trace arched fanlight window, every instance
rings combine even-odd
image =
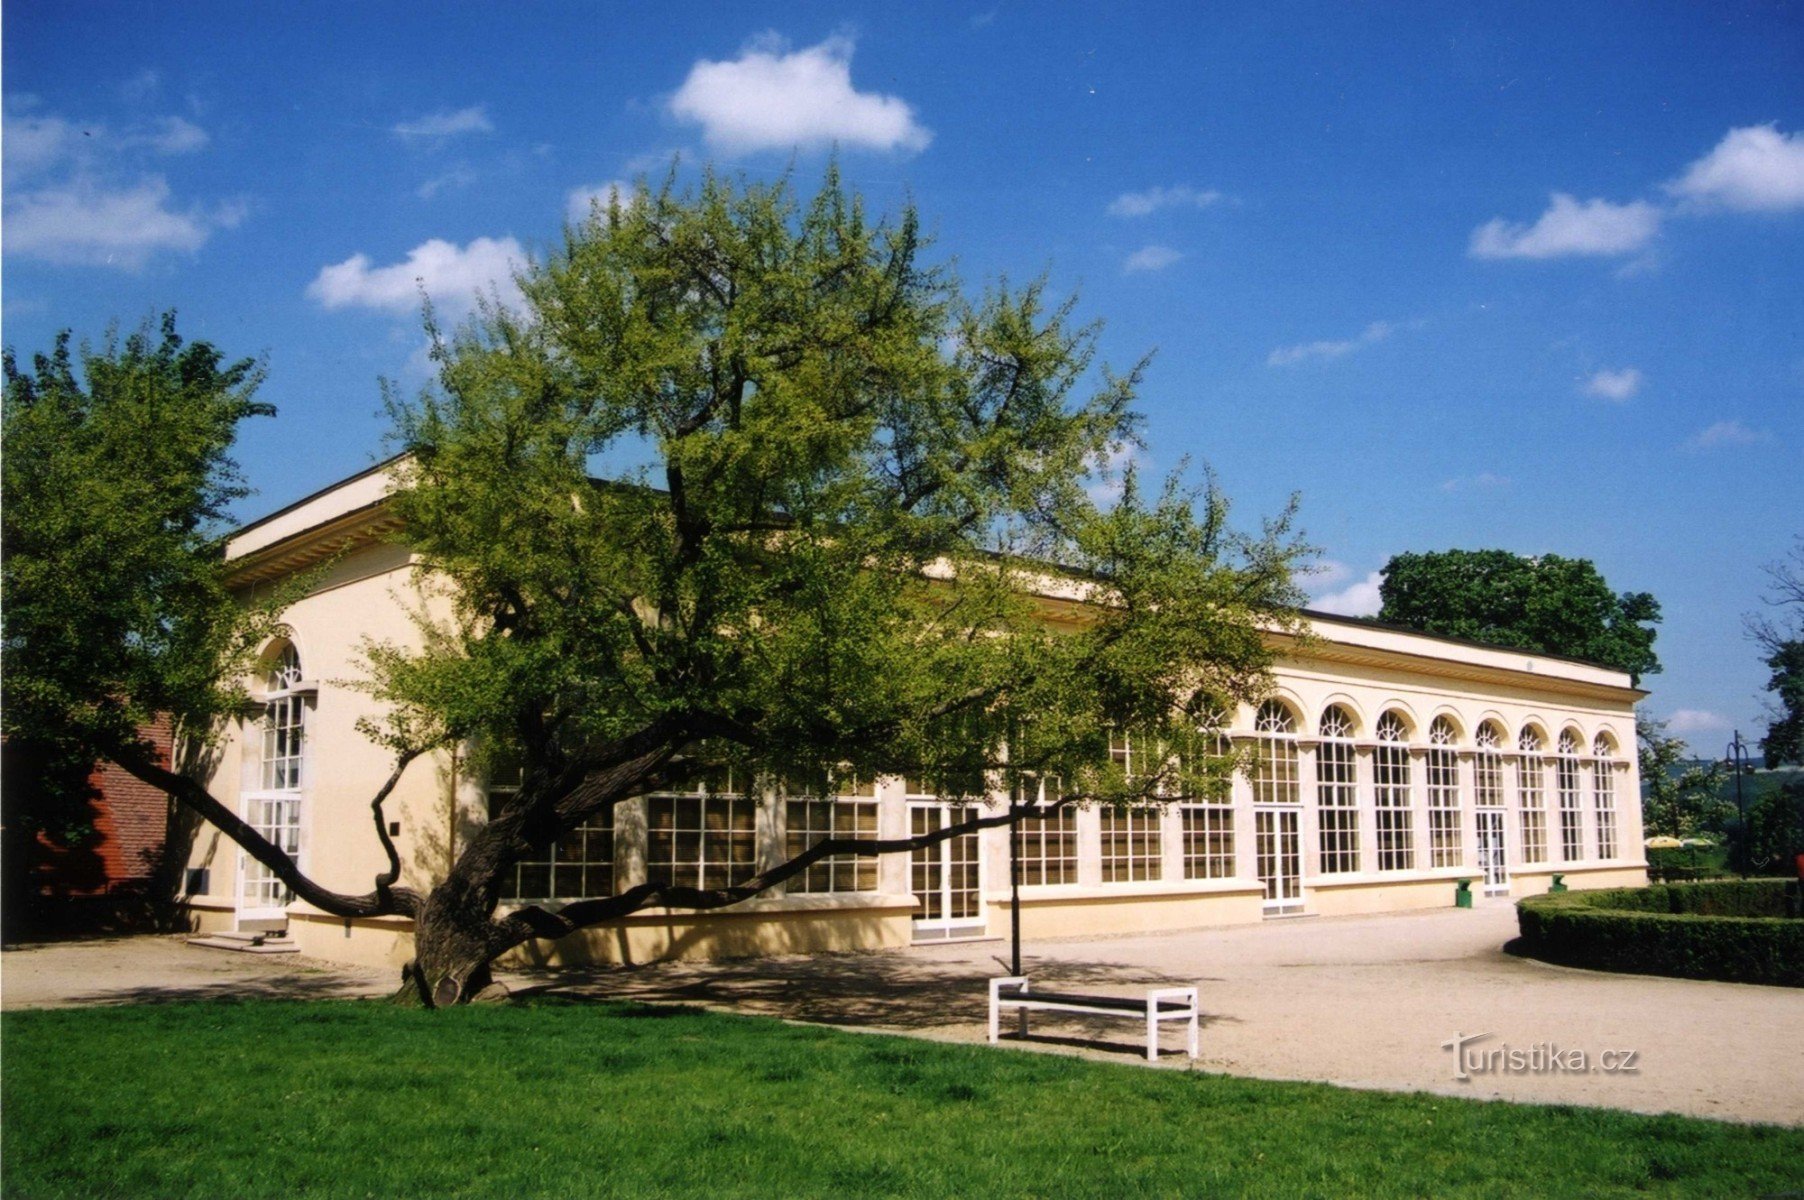
[[[1616,747],[1607,734],[1599,733],[1593,743],[1593,785],[1599,859],[1612,859],[1618,856],[1615,788],[1615,761]]]
[[[1517,742],[1518,753],[1519,797],[1523,862],[1539,863],[1548,861],[1547,832],[1545,805],[1545,763],[1544,758],[1545,738],[1535,726],[1525,725],[1520,731]]]
[[[1295,804],[1300,802],[1296,721],[1289,707],[1277,700],[1267,700],[1256,712],[1257,755],[1252,779],[1255,802],[1269,804]]]
[[[1432,722],[1429,734],[1430,747],[1426,755],[1428,814],[1432,867],[1458,867],[1463,860],[1459,813],[1460,801],[1457,750],[1457,731],[1449,718],[1441,715]]]
[[[1379,870],[1407,870],[1413,868],[1413,829],[1410,810],[1411,768],[1407,740],[1407,727],[1401,715],[1394,711],[1386,711],[1376,725],[1378,744],[1373,753],[1376,813],[1376,833]]]
[[[281,651],[272,661],[266,673],[265,682],[267,690],[272,693],[289,691],[298,686],[303,678],[298,652],[292,643],[284,643]]]
[[[1348,873],[1358,871],[1360,855],[1357,800],[1357,750],[1353,740],[1356,725],[1347,710],[1336,704],[1323,710],[1318,726],[1322,740],[1316,754],[1319,843],[1322,873]]]

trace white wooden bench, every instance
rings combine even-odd
[[[1002,1008],[1015,1008],[1020,1014],[1020,1034],[1026,1035],[1028,1011],[1036,1009],[1145,1019],[1147,1061],[1157,1061],[1159,1024],[1173,1020],[1187,1023],[1187,1052],[1192,1060],[1199,1054],[1199,997],[1195,986],[1149,989],[1144,998],[1089,995],[1049,991],[1031,991],[1027,977],[1002,977],[990,979],[988,1039],[994,1045],[999,1039]]]

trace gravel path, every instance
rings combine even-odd
[[[1235,928],[1132,937],[1041,940],[1028,945],[1024,965],[1035,982],[1126,994],[1156,983],[1197,983],[1204,1012],[1200,1069],[1269,1078],[1319,1080],[1350,1086],[1608,1107],[1804,1126],[1804,990],[1585,972],[1516,957],[1501,949],[1516,933],[1513,907],[1493,902],[1476,908],[1354,918],[1289,920]],[[988,941],[899,951],[511,974],[504,979],[518,993],[630,997],[956,1041],[983,1040],[987,977],[1006,973],[1007,943]],[[141,937],[20,948],[0,956],[0,1003],[6,1008],[143,1002],[224,996],[340,997],[388,995],[394,975],[287,956],[260,957],[187,947],[179,938]],[[1119,1061],[1144,1061],[1141,1027],[1134,1021],[1034,1016],[1031,1038],[1010,1045]],[[1559,1048],[1562,1067],[1574,1067],[1573,1050],[1587,1054],[1585,1070],[1477,1072],[1457,1081],[1455,1054],[1442,1045],[1458,1035],[1485,1035],[1471,1050]],[[1634,1072],[1597,1070],[1603,1052],[1635,1052]],[[1178,1031],[1170,1030],[1162,1068],[1187,1069]]]

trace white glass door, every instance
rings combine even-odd
[[[981,889],[981,841],[977,834],[968,832],[911,853],[911,884],[918,903],[913,929],[916,942],[979,935],[985,931]],[[973,805],[910,804],[911,837],[934,832],[977,818],[979,810]]]
[[[1505,815],[1501,809],[1480,809],[1476,811],[1477,827],[1477,848],[1478,864],[1483,876],[1483,894],[1488,895],[1507,895],[1509,891],[1505,838]]]
[[[240,856],[241,890],[238,915],[241,920],[265,920],[283,918],[293,897],[291,891],[268,867],[241,851]],[[245,818],[259,833],[298,862],[300,853],[300,795],[289,795],[247,797]]]
[[[1255,847],[1257,872],[1264,886],[1264,910],[1269,915],[1301,911],[1302,905],[1301,881],[1300,812],[1294,808],[1263,808],[1255,810]]]

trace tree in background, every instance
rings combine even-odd
[[[1804,536],[1799,536],[1786,559],[1764,568],[1770,581],[1765,602],[1777,615],[1749,617],[1748,630],[1763,652],[1765,665],[1772,671],[1767,688],[1774,694],[1767,734],[1761,741],[1768,768],[1775,768],[1787,762],[1804,766]]]
[[[1638,711],[1636,724],[1645,834],[1685,839],[1707,834],[1720,835],[1736,817],[1735,805],[1723,796],[1724,766],[1716,762],[1701,763],[1691,757],[1689,746],[1683,739],[1667,734],[1665,723]]]
[[[159,324],[72,354],[68,332],[23,370],[9,348],[4,354],[3,635],[5,702],[0,717],[6,748],[4,799],[9,911],[18,915],[40,834],[65,846],[91,836],[89,774],[97,758],[157,757],[140,732],[159,716],[204,742],[215,721],[238,703],[233,665],[266,626],[267,613],[237,604],[226,590],[219,537],[229,504],[247,493],[229,451],[241,421],[275,411],[253,398],[264,371],[253,359],[229,363],[207,342],[183,343],[171,312]]]
[[[504,881],[516,862],[627,798],[731,774],[803,795],[831,794],[836,778],[909,775],[948,798],[975,796],[1057,774],[1068,803],[1161,804],[1219,787],[1230,762],[1190,749],[1199,730],[1269,686],[1269,631],[1298,631],[1288,513],[1251,536],[1236,533],[1213,485],[1143,490],[1130,467],[1114,500],[1099,504],[1097,470],[1138,436],[1132,404],[1141,368],[1117,376],[1094,362],[1097,328],[1072,326],[1070,304],[1047,306],[1038,285],[968,298],[944,269],[924,263],[916,215],[874,223],[833,174],[806,205],[785,186],[737,186],[710,176],[695,194],[645,190],[597,209],[519,277],[523,312],[492,304],[449,339],[432,329],[438,380],[415,400],[390,399],[403,458],[395,504],[428,586],[448,593],[456,618],[427,628],[424,652],[372,647],[370,684],[391,715],[366,731],[394,751],[394,769],[371,803],[388,866],[365,895],[328,891],[193,781],[129,753],[121,764],[202,812],[309,903],[336,915],[406,914],[416,927],[410,989],[429,1005],[465,1002],[486,987],[493,958],[532,938],[554,938],[655,905],[714,910],[757,896],[830,856],[902,852],[1026,817],[1016,809],[907,839],[825,838],[778,865],[706,888],[656,878],[617,894],[496,914]],[[518,771],[519,788],[463,846],[447,877],[424,894],[404,886],[381,804],[414,757],[444,745],[470,745],[481,769]],[[1154,750],[1133,777],[1110,763],[1110,736],[1127,729]],[[646,464],[613,482],[590,477],[600,455]]]
[[[1615,594],[1590,561],[1550,555],[1524,556],[1501,550],[1450,550],[1396,555],[1384,566],[1379,619],[1432,633],[1590,661],[1627,672],[1635,682],[1661,669],[1653,647],[1661,615],[1659,603],[1649,592]]]

